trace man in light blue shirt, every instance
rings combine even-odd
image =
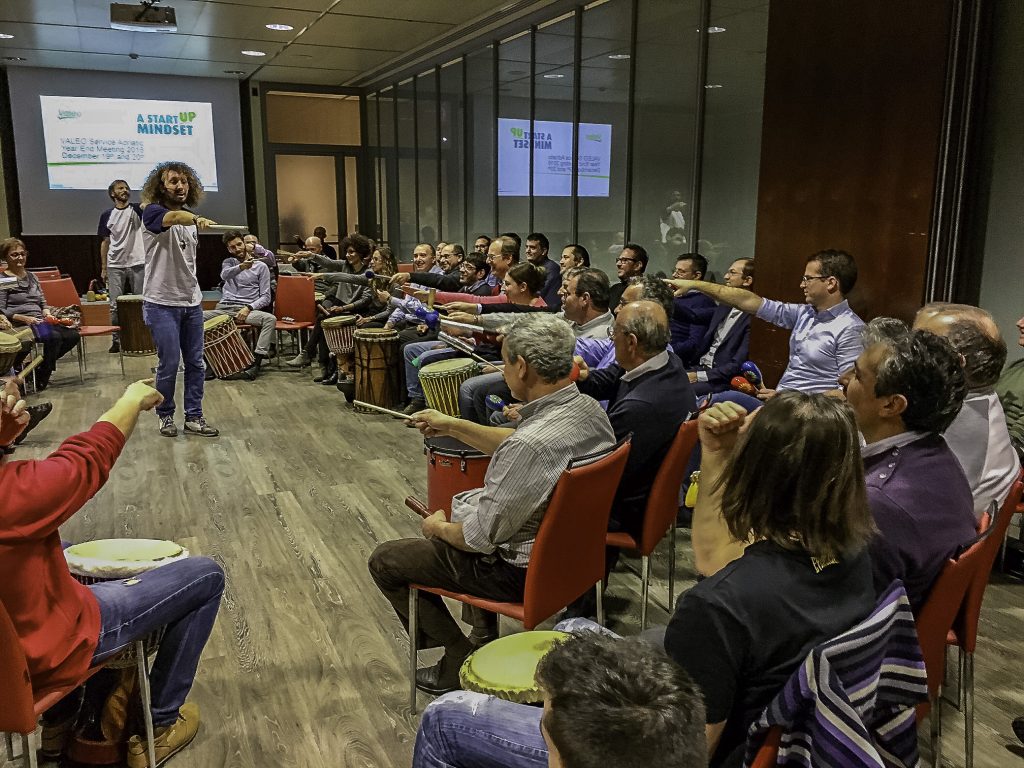
[[[786,303],[765,299],[748,290],[699,281],[681,280],[667,280],[680,293],[696,289],[720,302],[739,309],[775,325],[791,330],[789,363],[777,386],[777,390],[797,390],[807,393],[821,393],[839,389],[839,377],[851,367],[863,349],[861,333],[864,323],[850,307],[846,297],[856,283],[857,270],[854,258],[843,250],[823,250],[809,257],[801,281],[805,304]],[[775,394],[776,390],[762,388],[758,394],[759,399],[767,399]]]

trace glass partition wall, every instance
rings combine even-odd
[[[626,241],[642,244],[651,255],[650,271],[671,273],[677,255],[697,249],[709,259],[712,272],[720,276],[734,257],[753,256],[768,0],[599,0],[501,38],[468,44],[463,55],[437,62],[434,68],[384,81],[367,93],[366,108],[376,188],[377,230],[405,261],[420,240],[459,242],[469,250],[479,234],[543,232],[549,238],[554,259],[566,243],[581,242],[591,254],[593,263],[614,277],[614,259]]]

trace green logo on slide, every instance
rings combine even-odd
[[[602,138],[600,134],[586,134],[585,137],[586,140],[600,143],[602,142]]]
[[[58,120],[72,119],[76,119],[82,116],[80,111],[78,111],[58,108]]]
[[[522,139],[524,135],[524,130],[521,128],[512,127],[510,130],[512,136],[518,139]]]

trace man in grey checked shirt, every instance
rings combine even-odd
[[[452,501],[451,523],[440,510],[422,522],[423,538],[398,540],[381,544],[369,558],[370,574],[408,628],[409,583],[417,583],[504,601],[522,601],[527,570],[536,534],[559,476],[571,459],[613,447],[616,439],[607,416],[594,399],[582,395],[570,378],[576,337],[566,322],[547,314],[533,314],[518,320],[503,341],[504,376],[515,398],[523,402],[519,429],[483,426],[426,409],[410,417],[425,436],[451,436],[493,456],[481,488],[457,494]],[[445,654],[437,665],[417,671],[417,687],[435,695],[458,688],[458,668],[473,649],[497,636],[497,615],[465,605],[462,618],[474,628],[468,639],[437,595],[420,592],[419,623],[427,640],[422,647],[444,646]]]

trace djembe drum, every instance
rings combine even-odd
[[[129,586],[135,578],[145,573],[189,557],[189,551],[172,541],[145,539],[107,539],[87,542],[71,546],[64,550],[69,570],[76,580],[87,585],[105,581],[123,580]],[[136,641],[103,663],[108,668],[126,670],[132,668],[137,669],[147,741],[150,746],[149,753],[150,765],[155,765],[155,752],[149,681],[146,659],[157,651],[164,632],[162,628]],[[90,740],[78,733],[69,747],[69,755],[73,760],[95,764],[118,762],[122,755],[123,746],[115,742]]]
[[[156,354],[156,347],[150,331],[144,320],[143,309],[143,299],[142,295],[126,294],[116,297],[117,306],[120,346],[123,354],[133,356]]]
[[[450,518],[452,497],[456,494],[465,491],[483,487],[485,474],[492,457],[452,437],[432,437],[424,439],[424,452],[427,456],[427,499],[428,509],[432,512],[442,508]]]
[[[460,415],[458,397],[461,384],[479,373],[479,366],[474,360],[463,358],[456,358],[430,363],[419,370],[419,378],[428,406],[456,418]]]
[[[401,399],[401,382],[399,364],[399,333],[391,329],[372,329],[362,328],[354,331],[355,371],[355,400],[390,409]]]
[[[325,340],[330,351],[337,356],[353,354],[354,345],[354,334],[358,317],[354,315],[336,315],[323,320],[321,324]]]
[[[499,638],[478,649],[467,658],[460,670],[460,683],[464,690],[491,695],[512,702],[526,704],[536,704],[543,701],[543,694],[534,677],[538,664],[556,643],[564,641],[570,635],[559,631],[526,631]]]
[[[21,341],[18,337],[11,334],[0,332],[0,375],[6,374],[13,366],[21,350],[22,345]]]
[[[243,373],[255,364],[255,357],[243,338],[233,318],[228,315],[219,315],[204,321],[204,356],[215,376],[223,379]]]

